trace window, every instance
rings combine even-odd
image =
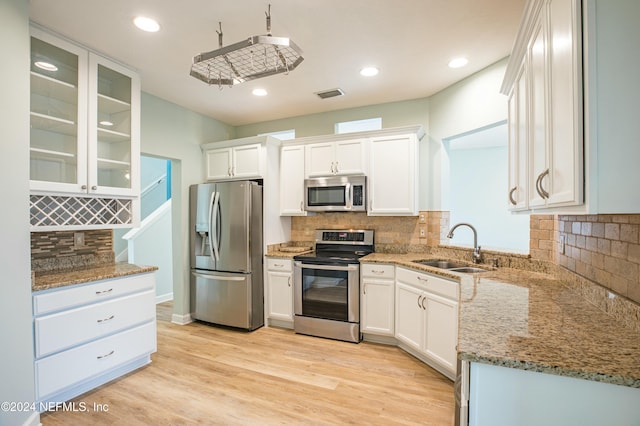
[[[445,140],[445,145],[449,155],[450,226],[464,221],[474,226],[478,233],[478,244],[487,249],[496,249],[505,251],[528,252],[529,246],[529,216],[525,214],[511,214],[508,210],[506,197],[508,168],[507,126],[504,122],[492,127],[480,129],[474,132]],[[457,229],[449,244],[461,246],[470,246],[473,242],[472,233],[467,227]]]
[[[341,122],[335,124],[335,133],[338,134],[357,132],[363,131],[378,130],[382,129],[382,117],[374,118],[360,120]]]
[[[289,130],[285,130],[273,132],[264,133],[258,134],[258,136],[262,136],[266,135],[274,137],[281,140],[290,140],[295,139],[295,129],[291,129]]]

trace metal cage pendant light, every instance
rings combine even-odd
[[[225,47],[222,42],[222,27],[220,22],[218,32],[219,49],[194,56],[190,75],[201,80],[210,85],[217,85],[221,89],[225,86],[231,87],[236,84],[281,73],[287,73],[294,69],[303,61],[302,51],[291,39],[284,37],[275,37],[271,35],[271,18],[270,4],[266,13],[267,34],[255,36]]]

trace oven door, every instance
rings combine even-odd
[[[355,323],[359,322],[359,264],[332,265],[307,264],[297,261],[294,267],[294,313],[299,316]]]

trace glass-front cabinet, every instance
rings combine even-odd
[[[136,73],[118,64],[90,52],[82,47],[53,36],[37,28],[31,28],[31,99],[30,168],[31,190],[72,194],[108,195],[135,197],[139,189],[139,118],[140,84]]]

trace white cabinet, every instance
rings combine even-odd
[[[456,352],[458,320],[458,283],[438,277],[399,267],[396,272],[395,335],[398,341],[422,355],[428,363],[450,377],[454,377],[456,372]]]
[[[508,101],[508,130],[509,134],[508,138],[509,142],[508,148],[509,154],[508,160],[509,170],[509,190],[508,197],[509,209],[513,211],[524,210],[528,209],[528,167],[527,162],[528,158],[527,111],[526,103],[527,99],[527,80],[525,67],[521,66],[515,83]]]
[[[302,216],[306,215],[304,204],[305,155],[305,145],[292,145],[290,146],[282,146],[280,154],[280,214],[284,216]]]
[[[361,139],[349,140],[311,144],[306,147],[306,159],[305,163],[306,173],[308,177],[320,176],[339,175],[360,174],[365,173],[365,141]]]
[[[527,33],[518,35],[522,53],[512,55],[513,77],[509,77],[509,112],[510,164],[509,201],[511,210],[536,210],[576,206],[584,203],[583,188],[583,158],[582,45],[580,0],[544,0],[531,3],[532,7],[528,11]]]
[[[236,146],[216,149],[210,149],[205,152],[206,162],[206,179],[209,181],[222,180],[261,178],[263,173],[262,168],[263,162],[261,144],[252,144],[248,145]]]
[[[139,76],[134,72],[107,59],[89,52],[81,47],[55,37],[37,28],[31,28],[31,72],[30,186],[32,191],[134,197],[139,192],[139,149],[140,87]]]
[[[57,401],[63,402],[150,362],[150,354],[156,351],[155,296],[155,280],[153,272],[33,293],[34,323],[36,398],[39,402]]]
[[[271,258],[267,258],[267,318],[271,324],[293,328],[293,263],[291,259]]]
[[[393,265],[374,263],[368,264],[364,262],[361,266],[361,304],[360,317],[361,332],[386,336],[394,336],[395,289],[395,268]]]
[[[405,215],[416,216],[418,212],[418,139],[416,134],[372,138],[369,143],[369,168],[368,183],[369,215]]]

